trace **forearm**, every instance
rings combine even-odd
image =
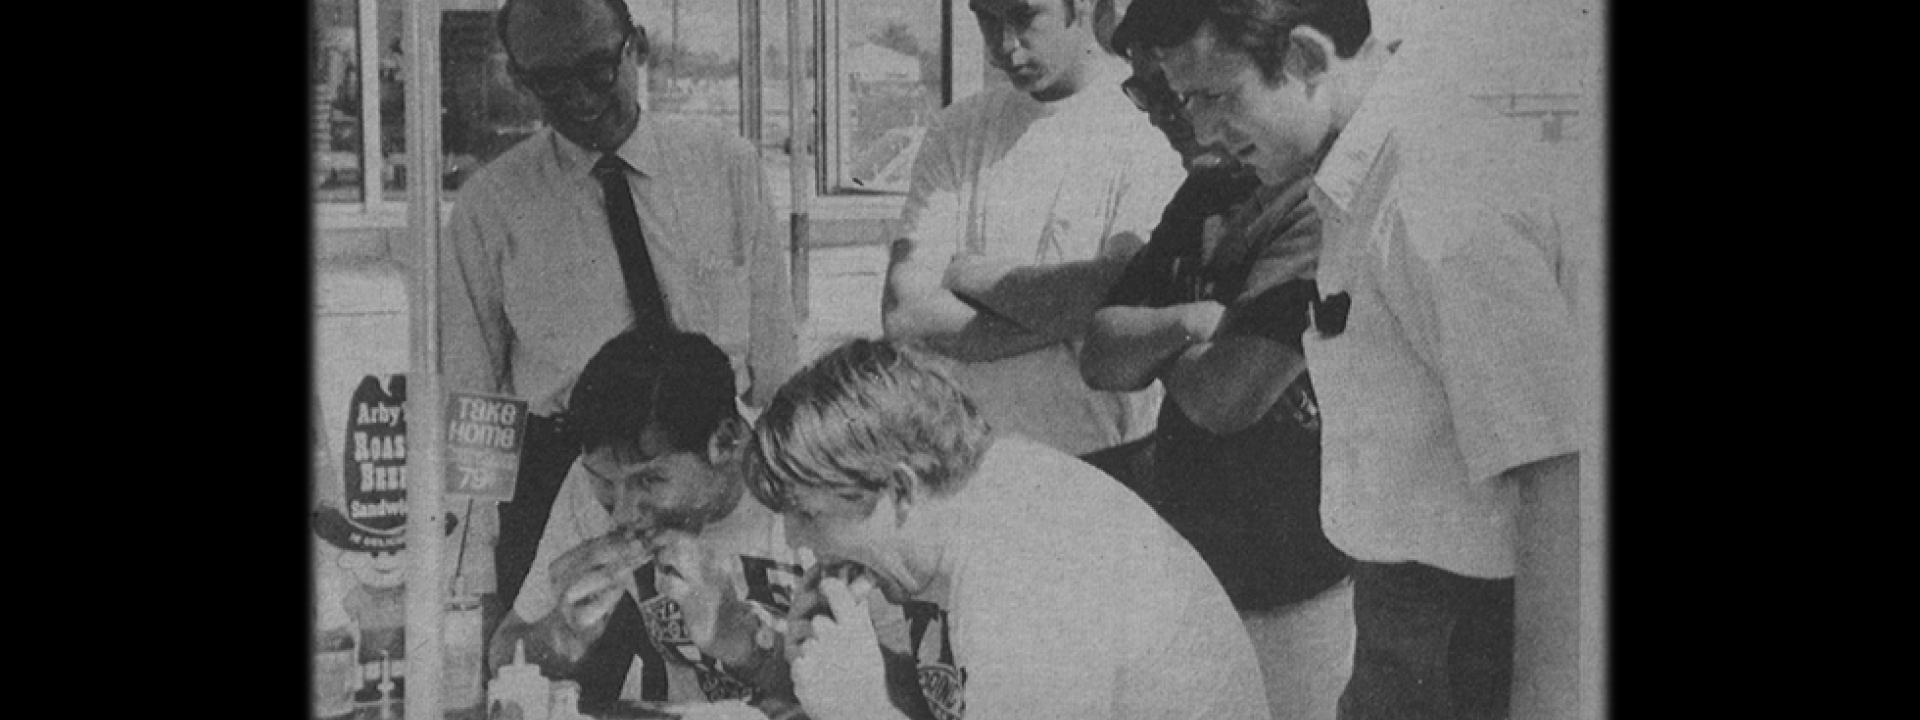
[[[956,261],[946,277],[946,287],[955,294],[975,302],[1031,331],[1059,339],[1083,336],[1107,292],[1123,273],[1130,254],[1113,254],[1091,260],[1045,265],[1026,265],[976,258],[963,258]]]
[[[1028,353],[1061,342],[1059,339],[1028,331],[1002,318],[969,309],[971,316],[951,332],[935,332],[916,336],[904,335],[916,339],[927,348],[942,355],[966,362],[989,362]]]
[[[1060,341],[1054,338],[1031,332],[1007,320],[972,307],[942,288],[903,287],[890,282],[883,303],[883,331],[888,338],[917,341],[934,351],[953,358],[970,362],[995,360],[1029,352]]]
[[[1182,351],[1162,378],[1168,395],[1195,424],[1215,434],[1229,434],[1253,425],[1268,411],[1305,368],[1304,358],[1290,348],[1275,341],[1253,336],[1230,335],[1210,342],[1193,345]]]
[[[1567,453],[1512,469],[1503,478],[1517,486],[1515,597],[1515,670],[1512,706],[1515,717],[1558,719],[1576,717],[1579,709],[1580,659],[1580,557],[1581,549],[1579,456]]]
[[[1080,356],[1080,365],[1084,381],[1093,389],[1113,391],[1135,391],[1149,386],[1170,358],[1174,358],[1197,340],[1183,321],[1183,310],[1178,306],[1166,308],[1117,306],[1104,308],[1096,312]]]
[[[967,362],[996,360],[1033,351],[1075,336],[1038,331],[969,298],[963,299],[948,288],[945,278],[954,259],[929,248],[947,247],[946,242],[909,238],[898,239],[892,246],[882,301],[882,327],[887,338],[918,341],[933,351]]]

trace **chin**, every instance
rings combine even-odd
[[[1004,75],[1015,88],[1028,92],[1043,90],[1046,86],[1047,75],[1043,73],[1016,73],[1003,71]]]
[[[557,132],[576,144],[594,150],[605,151],[617,146],[619,141],[609,139],[613,134],[611,130],[601,127],[575,127],[556,128]]]

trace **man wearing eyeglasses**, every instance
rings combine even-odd
[[[568,393],[581,368],[605,341],[628,328],[675,328],[706,333],[727,355],[746,404],[759,405],[793,368],[797,348],[785,258],[755,147],[725,130],[650,117],[639,108],[639,70],[649,51],[645,29],[633,23],[625,0],[509,0],[498,13],[498,32],[515,83],[539,102],[547,126],[488,164],[460,189],[442,251],[438,298],[444,380],[449,389],[524,397],[532,413],[514,499],[499,506],[499,534],[494,556],[499,598],[517,596],[554,497],[579,448],[567,429]]]
[[[1081,355],[1082,370],[1092,388],[1131,390],[1160,379],[1169,398],[1161,408],[1149,477],[1135,489],[1199,551],[1226,590],[1247,629],[1264,675],[1265,695],[1276,720],[1330,720],[1351,666],[1353,630],[1350,560],[1327,540],[1320,522],[1319,416],[1301,349],[1321,228],[1301,181],[1264,187],[1251,169],[1214,146],[1201,145],[1160,69],[1141,48],[1128,51],[1135,73],[1123,87],[1194,169],[1168,206],[1147,247],[1134,258],[1097,313]]]
[[[1079,376],[1076,354],[1094,310],[1130,255],[1142,245],[1160,211],[1184,175],[1179,161],[1120,91],[1128,66],[1097,43],[1095,0],[969,0],[992,66],[1004,72],[1008,83],[961,100],[938,115],[918,151],[886,282],[882,321],[888,338],[915,341],[938,353],[961,361],[954,374],[997,432],[1023,435],[1075,456],[1109,451],[1091,459],[1118,477],[1128,472],[1105,460],[1150,435],[1161,395],[1158,388],[1123,393],[1092,390]]]
[[[513,659],[517,646],[548,678],[580,682],[583,706],[603,707],[622,699],[681,703],[744,700],[775,715],[795,705],[779,621],[793,607],[805,559],[788,544],[781,517],[747,496],[745,457],[750,430],[737,410],[730,359],[707,338],[694,332],[633,330],[614,337],[587,363],[571,393],[571,417],[584,449],[543,530],[536,560],[510,615],[490,643],[489,658],[494,668]],[[906,621],[897,607],[877,602],[872,619],[905,658]],[[903,662],[898,682],[906,707],[917,708],[920,696],[910,679],[912,662]]]
[[[1578,517],[1586,353],[1577,328],[1595,226],[1584,183],[1597,167],[1579,144],[1555,147],[1461,91],[1494,68],[1470,61],[1472,50],[1414,35],[1397,46],[1375,36],[1366,0],[1135,0],[1116,33],[1116,42],[1150,49],[1203,143],[1218,143],[1256,169],[1265,185],[1303,182],[1323,227],[1315,294],[1345,300],[1345,313],[1313,313],[1302,347],[1322,404],[1322,520],[1333,543],[1354,558],[1355,653],[1351,678],[1337,705],[1341,719],[1573,717],[1578,626]]]

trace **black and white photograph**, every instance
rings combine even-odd
[[[308,527],[311,718],[345,720],[1595,720],[1609,716],[1608,15],[1603,0],[309,0],[306,115],[312,256]]]

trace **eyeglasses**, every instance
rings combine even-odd
[[[1150,113],[1161,114],[1177,113],[1181,106],[1179,97],[1175,95],[1161,78],[1155,75],[1151,81],[1146,77],[1135,75],[1124,81],[1121,85],[1123,91],[1139,110]]]
[[[584,59],[571,68],[526,69],[512,63],[513,75],[532,93],[543,100],[551,100],[565,91],[569,82],[578,82],[585,90],[596,93],[605,92],[613,88],[619,77],[620,64],[633,37],[634,32],[628,32],[622,39],[620,45],[611,57],[601,56]]]

